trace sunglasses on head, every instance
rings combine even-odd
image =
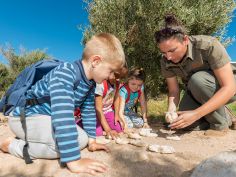
[[[170,37],[176,34],[184,34],[182,31],[170,28],[165,28],[156,32],[155,33],[155,37],[157,38],[161,36]]]

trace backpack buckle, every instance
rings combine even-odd
[[[27,99],[26,102],[26,106],[31,105],[32,106],[40,104],[39,103],[37,99]]]

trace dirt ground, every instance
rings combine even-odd
[[[203,131],[187,132],[180,134],[181,140],[177,141],[169,140],[165,139],[166,134],[158,130],[163,129],[158,122],[153,121],[149,123],[155,132],[156,130],[159,136],[155,138],[143,137],[141,140],[149,144],[169,145],[173,146],[176,152],[172,154],[162,154],[150,152],[143,148],[136,147],[132,145],[118,145],[112,142],[107,145],[111,150],[111,153],[99,152],[90,152],[86,149],[82,151],[82,157],[92,158],[103,161],[105,163],[109,166],[109,170],[104,174],[98,175],[101,177],[189,177],[194,169],[202,160],[215,155],[223,151],[232,151],[236,149],[235,145],[236,143],[236,130],[230,130],[227,135],[220,137],[206,137]],[[26,165],[23,160],[10,155],[0,152],[0,176],[3,177],[88,177],[91,175],[81,174],[72,174],[65,168],[60,167],[58,160],[35,160],[33,164]],[[0,141],[9,136],[12,135],[8,127],[7,123],[0,123]]]

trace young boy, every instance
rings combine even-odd
[[[109,151],[106,146],[96,143],[95,139],[96,135],[96,116],[94,104],[94,90],[95,83],[101,83],[105,80],[113,77],[114,73],[124,65],[125,61],[125,56],[120,41],[113,35],[105,33],[101,33],[92,37],[86,44],[81,61],[78,61],[79,67],[79,71],[76,71],[72,64],[68,63],[63,63],[51,71],[40,80],[27,91],[27,97],[31,98],[34,97],[38,98],[46,95],[50,95],[50,100],[51,104],[45,103],[30,107],[26,107],[25,113],[26,117],[28,144],[29,142],[28,150],[29,154],[32,159],[42,158],[49,159],[60,158],[61,162],[66,164],[70,171],[76,173],[88,173],[94,175],[100,172],[105,172],[107,168],[102,162],[91,159],[80,158],[80,150],[87,146],[90,151],[102,150]],[[11,129],[15,134],[18,139],[10,138],[6,139],[0,146],[1,150],[21,158],[23,157],[23,147],[25,143],[24,132],[21,126],[19,108],[16,108],[8,118],[9,125]],[[76,107],[80,106],[83,124],[83,129],[76,125],[73,114]],[[77,88],[73,88],[76,76],[79,72],[82,78]]]

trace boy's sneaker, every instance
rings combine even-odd
[[[231,120],[232,124],[230,127],[232,130],[236,130],[236,117],[232,111],[230,109],[230,107],[229,109],[226,105],[225,107],[225,111],[227,115],[228,115]]]

